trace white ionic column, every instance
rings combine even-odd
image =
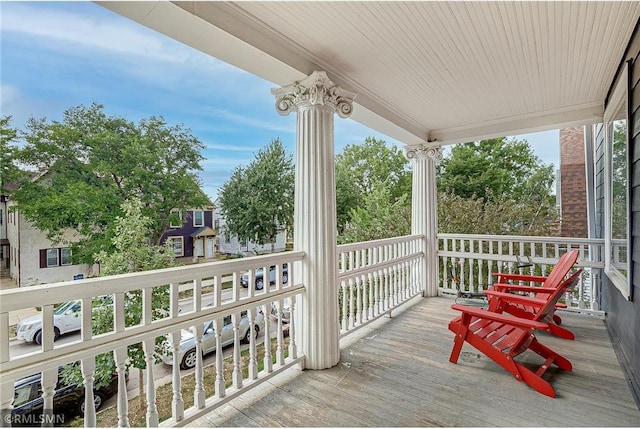
[[[298,350],[306,356],[304,367],[308,369],[323,369],[332,367],[339,362],[338,288],[336,258],[336,211],[334,157],[334,112],[346,119],[352,112],[354,94],[340,88],[328,79],[325,72],[315,71],[308,77],[291,85],[271,90],[276,97],[276,109],[282,116],[297,111],[297,131],[296,154],[294,234],[294,250],[306,252],[302,263],[294,268],[295,284],[303,283],[306,291],[296,305],[295,321]]]
[[[407,158],[411,160],[413,169],[412,180],[412,234],[423,234],[423,248],[425,257],[420,267],[420,281],[424,297],[438,296],[438,246],[437,235],[438,231],[437,212],[437,194],[435,168],[437,162],[442,159],[442,152],[440,147],[413,146],[404,148]]]

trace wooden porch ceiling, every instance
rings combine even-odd
[[[415,304],[390,319],[385,319],[342,340],[341,361],[335,368],[319,371],[301,371],[292,369],[264,384],[248,395],[239,398],[192,423],[194,427],[363,427],[478,426],[593,427],[640,426],[640,414],[613,350],[602,320],[573,314],[563,314],[563,321],[576,335],[575,342],[539,334],[541,341],[569,358],[575,367],[572,373],[553,368],[546,373],[558,395],[552,399],[537,393],[523,383],[518,383],[510,374],[466,344],[459,365],[448,363],[453,334],[447,330],[447,322],[457,314],[450,307],[453,299],[442,297],[415,300]]]
[[[221,2],[217,1],[151,2],[99,2],[101,5],[213,56],[281,86],[303,78],[315,70],[324,70],[335,83],[358,94],[352,118],[408,145],[437,140],[436,144],[447,144],[500,135],[509,135],[598,121],[602,117],[605,98],[628,42],[640,16],[640,2],[405,2],[387,1],[365,2]]]

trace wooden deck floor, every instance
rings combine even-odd
[[[446,324],[458,313],[450,309],[453,299],[441,297],[428,299],[419,298],[391,319],[383,319],[342,340],[341,345],[341,362],[333,368],[320,371],[303,371],[292,369],[274,378],[243,397],[237,399],[194,422],[189,426],[208,427],[418,427],[426,426],[589,427],[640,426],[640,414],[615,355],[602,320],[573,314],[563,314],[564,324],[576,334],[576,341],[566,341],[540,333],[537,337],[545,344],[566,356],[574,365],[573,372],[565,372],[554,367],[545,376],[553,385],[558,396],[554,399],[544,396],[516,380],[499,366],[466,344],[457,366],[448,362],[453,336]]]

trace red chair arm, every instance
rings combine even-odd
[[[531,297],[500,292],[489,290],[483,292],[490,297],[494,297],[507,302],[519,304],[530,305],[536,307],[541,307],[547,304],[547,300],[532,298]]]
[[[463,312],[479,318],[486,319],[510,325],[527,329],[546,329],[548,325],[544,323],[520,318],[506,314],[494,313],[484,309],[476,307],[467,306],[459,304],[453,304],[451,308],[455,310]]]
[[[552,293],[557,290],[554,288],[548,288],[535,286],[519,285],[504,284],[500,283],[495,283],[489,290],[493,289],[500,292],[511,291],[527,292],[538,293]]]
[[[539,282],[543,282],[547,280],[547,276],[527,275],[516,274],[502,273],[492,273],[492,276],[496,277],[500,277],[506,279],[506,280],[527,281]]]

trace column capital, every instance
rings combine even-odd
[[[311,75],[290,85],[279,88],[274,88],[270,91],[276,98],[276,109],[279,114],[284,116],[303,107],[308,107],[314,105],[322,105],[330,107],[342,118],[346,118],[351,115],[353,108],[353,101],[355,94],[336,85],[329,79],[324,71],[314,71]]]
[[[435,146],[419,145],[417,146],[405,146],[404,150],[405,152],[405,156],[410,160],[415,158],[422,159],[429,158],[436,162],[440,162],[443,158],[443,154],[441,146]]]

